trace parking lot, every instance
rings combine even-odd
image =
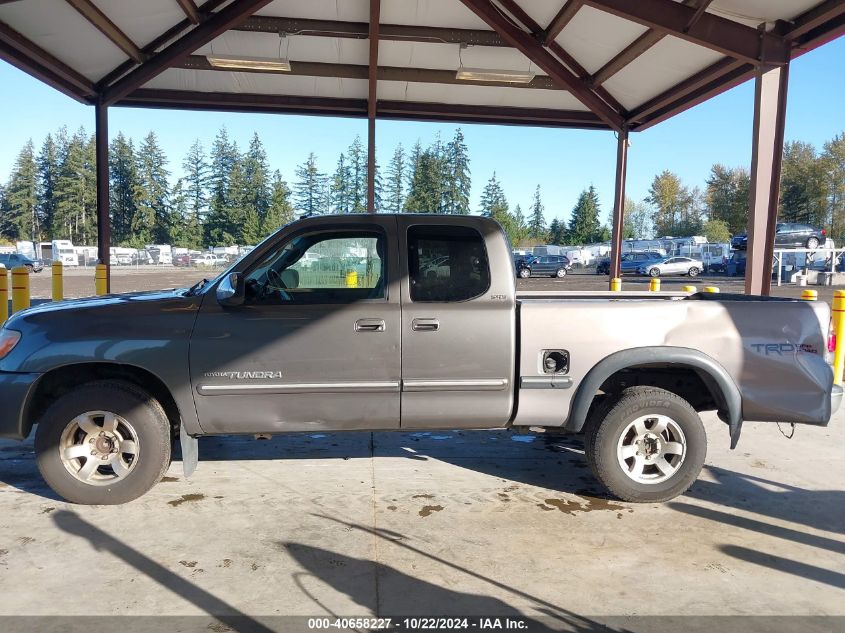
[[[221,269],[159,267],[152,266],[112,267],[112,292],[118,293],[190,286],[204,277],[214,277]],[[517,280],[517,289],[548,290],[607,290],[608,280],[607,275],[595,275],[592,268],[573,271],[563,279],[537,277]],[[694,284],[700,289],[706,286],[716,286],[723,292],[744,292],[744,278],[715,275],[702,275],[694,279],[686,277],[661,277],[661,289],[666,290],[679,290],[685,285]],[[70,298],[94,295],[94,270],[90,268],[69,269],[64,272],[65,297]],[[50,271],[46,268],[43,272],[31,275],[31,289],[33,299],[49,299],[51,295],[51,284]],[[650,279],[644,276],[624,276],[623,281],[623,290],[647,290]],[[791,284],[778,287],[773,285],[772,294],[776,296],[799,297],[803,289]],[[819,292],[819,299],[830,301],[835,287],[812,286]]]
[[[726,429],[711,413],[704,416],[709,437],[708,460],[701,478],[685,496],[664,504],[629,505],[606,496],[587,467],[580,438],[506,431],[476,432],[301,434],[259,441],[248,438],[202,438],[199,470],[187,481],[176,458],[163,481],[144,497],[124,507],[84,507],[64,503],[42,482],[34,462],[32,444],[0,441],[0,615],[45,616],[13,621],[19,630],[92,630],[110,621],[67,616],[183,616],[159,622],[161,630],[307,630],[309,617],[475,615],[523,618],[534,629],[646,631],[682,628],[689,630],[777,630],[843,630],[845,620],[807,618],[845,614],[845,429],[845,412],[838,412],[828,428],[801,427],[790,441],[775,424],[746,424],[738,449],[730,452]],[[112,284],[115,292],[191,285],[208,270],[116,269]],[[520,279],[520,288],[605,290],[606,276],[572,273],[563,280]],[[93,270],[68,271],[64,282],[68,297],[92,294]],[[717,627],[710,618],[667,620],[650,616],[753,616],[797,616],[793,619],[720,621]],[[695,283],[741,292],[743,280],[701,277]],[[35,297],[49,297],[49,274],[32,276]],[[625,278],[624,288],[647,289],[647,278]],[[663,281],[666,290],[690,283],[682,278]],[[800,289],[782,288],[793,297]]]

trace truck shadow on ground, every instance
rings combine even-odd
[[[539,611],[555,624],[553,628],[540,621],[523,616],[522,612],[497,598],[452,590],[415,577],[376,561],[356,558],[328,550],[294,542],[281,542],[281,546],[302,571],[293,572],[293,578],[300,590],[314,602],[315,611],[342,618],[350,614],[333,613],[308,585],[307,577],[316,578],[336,592],[343,594],[375,615],[392,617],[396,615],[509,617],[518,619],[528,625],[521,630],[536,631],[566,630],[578,633],[601,632],[615,630],[589,618],[585,618],[525,594],[519,590],[489,579],[412,547],[413,551],[452,568],[488,582],[509,593],[531,599]],[[287,622],[274,622],[273,618],[255,618],[241,611],[230,603],[170,570],[135,548],[99,528],[73,512],[60,509],[52,518],[56,526],[65,533],[86,541],[95,551],[107,553],[213,617],[228,630],[243,632],[268,633],[285,629]],[[377,537],[393,541],[406,539],[400,533],[376,531]],[[371,528],[338,521],[351,528],[372,534]],[[388,588],[394,604],[385,604],[384,588]]]

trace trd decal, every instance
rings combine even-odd
[[[774,355],[780,356],[791,355],[797,353],[805,353],[818,354],[818,350],[816,346],[808,344],[776,343],[753,343],[749,345],[756,352],[767,356]]]

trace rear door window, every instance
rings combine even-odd
[[[489,263],[483,238],[480,233],[470,227],[446,226],[415,226],[408,229],[408,268],[411,300],[415,302],[457,302],[470,300],[484,294],[490,287]]]

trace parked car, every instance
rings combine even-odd
[[[517,274],[520,278],[528,278],[532,276],[545,276],[561,278],[565,277],[569,269],[571,269],[571,263],[568,257],[560,255],[546,255],[523,261],[518,265]]]
[[[34,260],[26,256],[19,253],[4,253],[0,255],[0,265],[3,265],[7,269],[23,266],[27,268],[31,272],[38,273],[43,270],[43,262],[39,259]]]
[[[791,223],[778,223],[776,226],[775,247],[793,247],[815,249],[824,244],[827,236],[825,228],[817,228],[807,224]],[[747,234],[743,233],[732,238],[731,243],[732,248],[742,250],[747,249]]]
[[[187,267],[191,265],[191,256],[188,254],[178,255],[173,257],[172,262],[174,266],[181,267]]]
[[[835,385],[827,349],[831,311],[827,302],[756,296],[703,293],[672,298],[638,293],[517,292],[507,236],[492,219],[474,216],[352,214],[311,217],[288,224],[225,273],[191,288],[48,303],[14,313],[0,331],[0,437],[23,440],[35,429],[34,456],[43,478],[63,499],[82,504],[119,504],[138,498],[159,481],[170,463],[173,443],[181,443],[182,468],[189,477],[197,466],[198,436],[309,432],[521,428],[538,427],[584,434],[585,457],[597,478],[617,497],[632,502],[660,503],[683,493],[697,479],[705,460],[708,436],[698,412],[717,411],[735,448],[745,419],[826,426],[843,399],[842,386]],[[384,256],[367,286],[339,287],[318,275],[300,276],[295,267],[305,251],[337,252],[351,240],[367,242]],[[449,254],[449,281],[421,274],[426,259]],[[811,461],[793,460],[793,468],[817,468]]]
[[[227,263],[225,258],[220,257],[212,253],[204,253],[191,257],[190,261],[192,266],[197,266],[212,267],[225,265]]]
[[[110,254],[110,261],[111,265],[119,265],[117,266],[131,265],[133,262],[132,256],[129,254]]]
[[[697,277],[702,271],[704,266],[702,261],[687,257],[677,257],[665,258],[655,262],[651,262],[640,267],[638,273],[652,277],[658,277],[662,275],[687,275],[691,277]]]

